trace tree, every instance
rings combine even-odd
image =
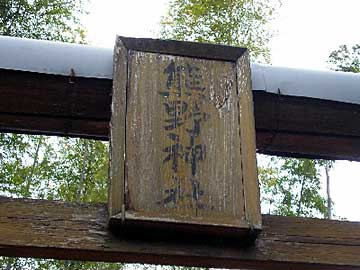
[[[162,18],[161,25],[161,37],[186,41],[206,42],[245,47],[249,49],[253,58],[259,60],[268,62],[270,57],[268,43],[273,34],[270,30],[269,23],[273,18],[276,10],[281,2],[270,0],[232,0],[228,1],[218,0],[171,0],[168,7],[167,15]]]
[[[263,209],[266,209],[268,213],[279,215],[292,216],[317,217],[328,217],[328,210],[326,198],[320,194],[321,186],[321,169],[332,166],[332,161],[322,160],[301,159],[272,157],[267,159],[265,165],[259,168],[259,178],[261,185],[262,203]]]
[[[331,66],[332,69],[337,71],[350,72],[359,73],[360,71],[360,44],[355,44],[349,48],[347,45],[341,45],[338,49],[333,51],[329,56],[329,58],[328,62]]]
[[[326,181],[326,185],[327,203],[327,216],[326,214],[327,219],[332,219],[333,215],[332,213],[333,203],[331,199],[330,186],[330,171],[332,168],[334,164],[334,161],[328,160],[327,160],[324,165],[325,169]]]
[[[0,34],[7,36],[22,37],[38,39],[53,40],[69,42],[84,42],[85,32],[84,28],[80,23],[80,15],[85,13],[83,0],[70,1],[66,0],[1,0],[0,5]]]

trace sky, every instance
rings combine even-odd
[[[282,0],[282,5],[275,20],[271,22],[271,27],[274,31],[275,35],[270,44],[272,59],[271,63],[276,66],[295,67],[310,69],[328,69],[329,67],[326,62],[331,51],[335,49],[342,44],[354,44],[360,42],[359,12],[360,8],[360,0]],[[116,35],[135,37],[158,37],[159,21],[166,11],[167,0],[90,0],[89,9],[89,15],[83,18],[83,24],[88,30],[88,39],[92,45],[103,47],[113,47]],[[334,203],[334,214],[339,217],[360,222],[360,197],[357,192],[360,188],[360,164],[356,162],[338,161],[331,173],[331,192]]]
[[[335,49],[342,44],[354,44],[359,43],[360,34],[359,21],[360,0],[282,0],[283,5],[280,10],[280,15],[272,24],[274,30],[278,32],[271,44],[272,64],[281,66],[296,67],[315,69],[328,69],[326,61],[331,51]]]

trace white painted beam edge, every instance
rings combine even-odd
[[[70,75],[73,69],[76,76],[80,77],[112,79],[113,67],[113,49],[96,47],[85,45],[17,38],[0,36],[0,68],[5,69],[34,72],[58,75]],[[279,90],[282,95],[298,96],[323,99],[349,103],[360,104],[360,74],[329,71],[321,71],[307,70],[256,64],[251,64],[253,90],[259,90],[277,94]]]
[[[67,43],[28,39],[0,36],[0,68],[5,69],[25,71],[58,75],[72,75],[71,69],[75,72],[75,76],[81,77],[104,78],[111,79],[113,71],[112,65],[113,59],[113,49],[93,47],[88,45],[84,45]]]
[[[272,93],[278,93],[279,91],[283,95],[297,96],[322,99],[348,103],[360,104],[360,74],[331,71],[320,71],[300,69],[282,67],[278,67],[267,65],[252,64],[251,66],[253,90],[261,90]]]

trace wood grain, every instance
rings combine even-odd
[[[240,111],[239,113],[241,145],[241,153],[242,157],[241,161],[241,165],[243,169],[243,175],[244,195],[246,219],[251,227],[257,229],[261,229],[261,217],[260,200],[258,176],[256,158],[255,125],[252,92],[250,62],[248,52],[245,52],[237,61],[236,67],[237,69],[237,75],[239,107]]]
[[[241,163],[239,127],[239,112],[236,88],[236,72],[234,63],[138,52],[131,52],[130,57],[130,66],[127,120],[127,209],[137,217],[170,218],[179,221],[195,221],[202,223],[248,227],[245,217]],[[201,86],[204,90],[190,90],[184,85],[180,86],[180,92],[172,93],[176,87],[169,90],[171,93],[166,92],[167,76],[163,71],[176,64],[176,68],[189,69],[195,74],[195,69],[199,69],[197,76],[201,76]],[[174,104],[181,107],[177,120],[171,118],[172,110]],[[185,76],[186,71],[180,72],[176,71],[176,76]],[[186,161],[186,157],[191,156],[197,160]],[[185,84],[186,77],[176,82]],[[198,134],[195,134],[196,121],[198,121]],[[179,145],[179,150],[171,148]],[[194,145],[190,146],[192,139]],[[176,156],[171,156],[174,151]],[[194,187],[194,182],[199,185]],[[186,151],[198,151],[195,153]]]
[[[125,200],[125,179],[126,137],[126,128],[127,92],[128,84],[127,80],[128,76],[128,51],[122,44],[121,40],[117,40],[117,44],[115,48],[114,57],[114,82],[113,86],[111,111],[112,111],[110,131],[110,155],[109,186],[108,190],[109,194],[108,202],[110,215],[118,214],[123,211]]]
[[[212,232],[211,226],[221,226],[225,227],[247,229],[261,229],[255,149],[255,134],[251,91],[249,59],[247,53],[239,63],[180,56],[158,53],[141,52],[124,46],[128,39],[119,38],[115,51],[123,50],[122,56],[116,53],[115,62],[129,61],[121,68],[116,63],[116,73],[113,102],[118,103],[119,95],[123,95],[122,100],[126,100],[125,113],[122,108],[114,107],[112,122],[112,134],[120,134],[112,139],[111,148],[112,156],[118,156],[117,149],[113,145],[126,142],[125,153],[119,153],[126,159],[112,159],[111,168],[111,193],[110,204],[118,206],[116,211],[111,211],[111,226],[116,228],[116,224],[131,225],[133,230],[136,221],[142,222],[142,229],[156,222],[166,222],[166,227],[170,227],[173,222],[175,227],[183,226],[175,223],[184,223],[204,225]],[[120,184],[125,188],[125,202],[122,195],[117,195],[122,189],[115,188]],[[116,91],[121,82],[127,80],[127,87],[121,87],[122,91]],[[244,185],[250,183],[246,190],[250,193],[246,195]],[[243,172],[243,164],[250,172]],[[119,209],[120,205],[124,205],[124,209]],[[124,140],[122,133],[127,133]]]
[[[98,204],[82,204],[51,201],[0,198],[0,255],[7,256],[37,257],[76,260],[131,262],[229,268],[255,269],[264,270],[281,270],[290,269],[299,270],[308,269],[315,270],[319,269],[338,270],[360,269],[360,223],[356,222],[334,221],[304,218],[297,218],[263,215],[263,231],[259,234],[254,246],[246,248],[236,246],[218,245],[209,245],[205,242],[198,244],[184,242],[179,239],[173,241],[159,241],[149,242],[138,240],[130,240],[114,236],[107,228],[107,206]]]

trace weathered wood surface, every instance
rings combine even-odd
[[[67,135],[84,137],[108,140],[109,131],[110,109],[112,80],[107,80],[84,78],[72,78],[65,76],[57,76],[26,72],[4,70],[0,70],[0,131],[4,131],[24,133]]]
[[[0,198],[0,255],[9,256],[36,257],[42,257],[62,259],[129,262],[136,262],[214,267],[270,270],[292,269],[296,270],[313,269],[343,270],[352,269],[360,269],[360,223],[323,220],[304,218],[294,218],[263,215],[263,231],[258,237],[254,246],[245,249],[235,246],[208,246],[204,243],[199,244],[179,242],[150,242],[125,240],[114,236],[107,229],[107,206],[98,204],[81,204],[52,201],[31,200]]]
[[[112,80],[102,79],[76,78],[72,80],[68,77],[17,71],[0,70],[0,131],[42,134],[49,134],[75,136],[107,140],[109,135],[110,107],[111,98]],[[360,106],[356,105],[308,98],[281,96],[260,91],[253,91],[258,152],[291,156],[321,157],[339,159],[360,160]]]
[[[303,157],[346,159],[360,161],[360,105],[323,100],[270,94],[260,91],[253,91],[254,95],[256,128],[257,136],[257,145],[258,151],[263,153]]]
[[[255,140],[255,131],[245,138],[241,138],[239,119],[240,114],[238,100],[236,78],[236,63],[131,51],[129,55],[129,84],[126,121],[126,211],[132,212],[135,217],[172,220],[176,222],[197,222],[201,224],[210,224],[248,228],[254,226],[246,218],[245,212],[242,162],[251,158],[241,151],[240,143],[247,144],[241,140]],[[250,168],[251,172],[247,173],[248,181],[257,183],[256,169]],[[242,106],[243,115],[248,110],[252,111],[252,103]],[[254,191],[249,188],[249,196],[258,193],[258,185],[253,185]],[[252,124],[245,118],[241,118],[244,129]],[[243,80],[251,75],[247,72],[241,76]],[[255,227],[260,229],[261,223],[259,219]],[[241,89],[248,94],[251,88]],[[253,160],[255,164],[255,156],[251,156]],[[254,211],[260,211],[258,206]]]
[[[180,56],[184,56],[205,59],[217,60],[226,61],[230,61],[234,62],[247,50],[243,48],[221,45],[204,43],[192,42],[188,42],[172,40],[165,40],[145,38],[140,38],[118,37],[118,39],[121,39],[125,47],[130,48],[136,51],[149,52],[173,55]]]
[[[125,202],[125,185],[124,181],[125,177],[125,160],[126,138],[125,130],[126,128],[127,92],[128,82],[127,80],[128,76],[128,65],[127,50],[122,46],[121,41],[116,41],[120,43],[115,47],[114,70],[114,79],[111,108],[112,114],[110,132],[111,133],[110,140],[110,152],[109,189],[109,196],[108,200],[109,206],[109,212],[112,216],[122,211],[123,206]]]
[[[125,203],[121,198],[124,208],[112,212],[111,225],[138,222],[163,226],[160,222],[167,222],[166,227],[177,228],[186,224],[198,224],[212,230],[217,226],[245,232],[261,228],[259,189],[257,178],[255,136],[249,56],[246,50],[230,48],[222,60],[217,53],[214,61],[208,53],[205,59],[199,58],[210,46],[202,44],[193,45],[199,55],[187,47],[188,43],[176,42],[179,51],[173,47],[173,42],[131,39],[119,37],[115,49],[115,70],[113,103],[117,104],[119,100],[126,100],[123,107],[113,106],[112,127],[111,131],[113,135],[125,133],[125,145],[123,135],[112,137],[111,157],[125,156],[125,160],[112,161],[110,182],[116,186],[125,187]],[[143,48],[151,47],[155,42],[158,46],[158,52],[138,51],[140,40]],[[109,194],[115,194],[110,200],[110,205],[114,204],[113,200],[119,200],[119,190],[111,190]],[[119,147],[112,147],[120,143],[125,146],[125,152],[119,152]],[[249,185],[245,195],[244,183]],[[223,45],[215,47],[219,49],[224,49]],[[230,55],[232,61],[227,61]],[[118,50],[123,52],[120,56]]]
[[[239,118],[240,124],[241,150],[242,155],[241,164],[243,171],[244,197],[246,213],[246,220],[255,228],[261,228],[261,216],[259,187],[256,157],[255,125],[252,89],[249,56],[247,51],[244,55],[237,60],[237,74],[238,94],[240,114]]]

